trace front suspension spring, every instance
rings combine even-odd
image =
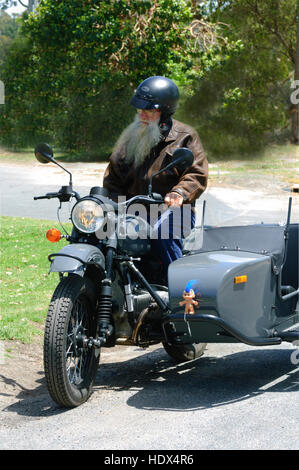
[[[111,285],[103,285],[100,292],[100,298],[98,303],[97,314],[97,321],[99,336],[107,338],[111,334],[112,330],[112,289]]]

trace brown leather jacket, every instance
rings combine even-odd
[[[153,178],[153,192],[159,193],[164,197],[168,192],[173,191],[181,194],[184,198],[184,203],[192,203],[201,195],[206,188],[208,176],[208,163],[203,150],[199,137],[194,129],[176,120],[173,120],[171,129],[167,137],[154,148],[141,166],[135,169],[133,165],[129,165],[124,161],[125,155],[125,147],[112,154],[104,175],[104,187],[108,190],[110,197],[116,200],[117,196],[122,195],[128,198],[140,194],[147,194],[149,181],[151,175],[157,172],[171,162],[172,156],[175,149],[182,147],[186,147],[193,151],[194,157],[194,161],[191,167],[186,170],[181,172],[175,168],[168,170]]]

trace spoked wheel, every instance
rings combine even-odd
[[[58,285],[53,295],[49,308],[46,322],[44,344],[44,363],[46,380],[49,393],[55,402],[66,407],[74,407],[80,405],[89,398],[97,372],[100,354],[100,349],[89,348],[85,340],[91,337],[96,338],[96,325],[95,308],[96,302],[94,285],[87,279],[72,275],[63,279]]]

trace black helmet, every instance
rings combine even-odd
[[[176,109],[179,96],[179,92],[178,88],[174,82],[166,77],[158,76],[154,76],[146,79],[138,86],[130,102],[134,106],[139,109],[160,109],[164,115],[172,115]]]

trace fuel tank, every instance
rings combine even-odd
[[[242,251],[233,251],[219,250],[188,255],[170,264],[168,274],[170,307],[171,311],[171,322],[179,342],[238,342],[244,337],[253,339],[272,336],[271,329],[275,321],[275,312],[272,308],[275,304],[275,281],[271,264],[271,257],[267,255]]]

